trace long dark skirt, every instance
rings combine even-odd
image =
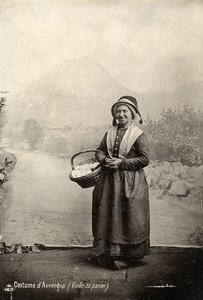
[[[119,170],[109,173],[103,173],[94,189],[93,194],[92,219],[92,226],[94,241],[91,253],[92,256],[96,256],[105,255],[113,257],[129,257],[140,258],[146,255],[150,254],[150,247],[149,236],[150,230],[149,207],[149,201],[148,188],[143,169],[135,171],[123,171]]]

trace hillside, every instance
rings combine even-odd
[[[160,91],[160,90],[137,94],[138,99],[141,99],[141,103],[144,109],[145,113],[144,115],[147,115],[154,119],[158,118],[162,110],[171,107],[173,108],[187,104],[192,107],[196,110],[200,110],[203,111],[203,100],[202,102],[203,94],[203,82],[196,82],[184,85],[183,85],[173,90],[169,91]]]
[[[162,109],[170,106],[174,107],[181,104],[187,103],[196,108],[202,109],[203,82],[189,84],[181,86],[174,90],[170,91],[155,91],[144,93],[140,93],[127,89],[109,75],[105,69],[88,57],[84,57],[76,60],[70,60],[61,65],[51,74],[45,75],[22,92],[14,99],[10,99],[7,103],[7,107],[8,125],[15,127],[21,127],[25,119],[30,118],[36,118],[41,125],[45,128],[49,128],[62,127],[67,124],[78,123],[86,125],[90,124],[97,125],[111,122],[110,106],[122,96],[127,94],[137,97],[141,113],[145,119],[148,114],[152,119],[157,119]],[[134,88],[139,91],[139,86]]]
[[[121,85],[108,74],[105,70],[92,60],[88,58],[68,61],[56,69],[54,73],[44,76],[17,96],[12,102],[16,104],[15,107],[10,105],[8,111],[9,119],[14,126],[22,125],[22,121],[30,117],[37,118],[40,124],[45,127],[57,127],[73,123],[94,124],[105,123],[111,121],[110,106],[121,96],[125,94],[136,94]]]

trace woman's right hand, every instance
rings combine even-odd
[[[112,164],[113,158],[106,157],[103,161],[103,166],[107,169],[112,169]]]
[[[117,170],[122,161],[121,159],[112,157],[108,158],[110,157],[106,157],[104,160],[104,164],[103,164],[105,168],[112,170]]]

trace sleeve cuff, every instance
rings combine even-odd
[[[127,162],[125,158],[122,158],[122,161],[120,167],[122,169],[126,169],[127,165]]]

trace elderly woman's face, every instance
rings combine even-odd
[[[121,124],[123,126],[125,126],[132,122],[133,117],[132,112],[128,107],[129,106],[123,105],[118,105],[116,108],[116,117],[118,120],[119,124]]]

